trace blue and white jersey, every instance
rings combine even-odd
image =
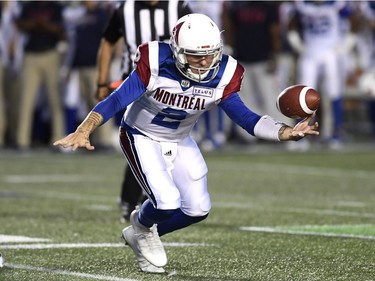
[[[186,78],[177,70],[170,46],[167,44],[154,41],[140,46],[136,58],[136,71],[146,87],[146,91],[141,98],[132,103],[130,107],[126,110],[124,120],[126,124],[134,128],[158,141],[173,141],[178,142],[186,137],[189,133],[201,114],[215,106],[227,95],[240,90],[243,68],[238,64],[236,60],[228,56],[223,56],[219,72],[213,81],[206,83],[196,83]]]
[[[340,12],[345,6],[345,1],[310,1],[296,0],[296,8],[302,22],[302,35],[304,39],[304,45],[308,53],[318,53],[325,50],[333,48],[339,43],[341,38],[340,29]]]
[[[371,1],[362,1],[358,4],[359,6],[359,8],[362,14],[367,20],[374,21],[375,19],[375,2]]]

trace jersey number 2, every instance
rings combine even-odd
[[[173,109],[168,107],[164,109],[160,112],[152,119],[151,123],[154,124],[168,128],[172,129],[176,129],[179,127],[180,123],[181,120],[185,119],[188,114],[186,111]],[[178,121],[169,121],[165,119],[176,120]]]

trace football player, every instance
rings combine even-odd
[[[295,0],[296,15],[292,20],[289,27],[288,38],[291,45],[299,55],[297,69],[297,83],[309,86],[318,90],[322,85],[322,109],[323,113],[322,120],[322,134],[324,139],[327,140],[331,148],[341,148],[341,144],[342,116],[343,112],[342,103],[343,79],[340,67],[340,55],[350,49],[354,46],[355,38],[353,32],[347,32],[345,38],[342,38],[342,33],[341,26],[343,18],[350,19],[350,13],[347,9],[345,1],[311,1]]]
[[[110,75],[110,64],[115,47],[122,37],[124,46],[122,55],[120,76],[122,80],[126,79],[132,70],[133,58],[137,50],[139,44],[150,41],[169,39],[172,30],[177,19],[192,12],[188,4],[184,1],[179,0],[161,1],[156,0],[148,1],[140,1],[128,0],[122,2],[113,12],[109,22],[102,35],[102,41],[98,53],[98,64],[97,81],[98,83],[97,96],[99,100],[104,99],[111,92],[108,88],[107,82]],[[121,210],[121,221],[125,222],[129,222],[131,212],[146,199],[142,192],[141,188],[138,184],[128,165],[125,166],[119,201],[119,206]],[[120,124],[123,113],[123,110],[116,115],[116,123]]]
[[[161,236],[204,220],[208,215],[211,208],[211,202],[207,187],[207,166],[198,146],[189,133],[202,114],[218,105],[222,108],[231,119],[251,134],[259,138],[276,141],[298,140],[308,135],[318,135],[318,122],[312,122],[314,115],[300,122],[293,128],[275,120],[267,115],[261,116],[248,109],[241,100],[239,95],[244,69],[233,57],[222,54],[222,44],[221,33],[216,24],[208,17],[202,14],[188,14],[178,20],[173,30],[170,43],[154,41],[140,45],[135,57],[135,68],[126,80],[109,96],[95,106],[75,132],[53,143],[65,147],[70,147],[74,150],[81,147],[91,150],[96,148],[90,144],[90,135],[99,126],[107,121],[117,112],[127,107],[120,129],[120,142],[125,156],[134,174],[148,197],[139,210],[133,211],[130,218],[131,224],[122,231],[124,239],[134,252],[139,266],[144,271],[159,273],[164,272],[163,266],[167,264],[167,257],[160,239]]]

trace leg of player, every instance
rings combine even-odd
[[[372,100],[368,101],[368,116],[371,126],[371,131],[373,139],[375,140],[375,100]]]
[[[157,229],[160,237],[168,233],[172,232],[176,230],[182,229],[191,225],[199,222],[202,221],[207,218],[208,214],[201,216],[195,216],[195,217],[187,215],[180,209],[178,209],[170,219],[162,222],[157,225]]]
[[[342,148],[342,131],[343,117],[343,113],[342,98],[337,98],[339,99],[335,99],[332,103],[333,113],[333,131],[332,138],[330,141],[330,148],[335,149],[333,150],[338,150]]]
[[[146,138],[139,134],[133,134],[129,131],[121,130],[120,137],[124,153],[132,170],[150,199],[145,201],[139,210],[134,210],[130,217],[132,232],[129,227],[123,231],[125,240],[130,244],[137,258],[141,256],[156,267],[162,267],[166,264],[167,259],[156,225],[160,225],[163,235],[202,220],[206,217],[211,207],[210,198],[207,189],[207,166],[201,153],[195,141],[190,136],[178,143],[159,142]]]
[[[149,200],[146,200],[143,204],[140,210],[134,210],[130,216],[131,228],[126,228],[123,232],[124,238],[133,250],[136,256],[142,255],[148,262],[157,267],[162,267],[166,265],[167,261],[167,257],[163,246],[157,231],[155,221],[163,221],[173,214],[174,210],[158,210],[154,208]]]
[[[149,273],[163,273],[166,271],[162,268],[164,267],[159,267],[155,266],[148,261],[142,254],[139,250],[136,243],[135,235],[133,226],[127,226],[122,232],[122,236],[125,241],[127,245],[129,245],[135,254],[138,265],[141,271]]]
[[[226,142],[226,137],[224,129],[224,114],[223,110],[219,107],[216,108],[217,118],[217,130],[213,136],[216,143],[219,147],[222,147]]]
[[[179,208],[180,204],[180,197],[176,188],[173,183],[168,172],[168,168],[165,162],[164,155],[161,151],[162,144],[158,142],[144,137],[140,134],[134,134],[121,129],[120,133],[121,145],[130,167],[137,178],[138,182],[142,184],[143,190],[147,191],[148,196],[154,200],[152,204],[148,199],[144,202],[139,210],[134,210],[130,217],[132,232],[130,228],[123,230],[124,238],[133,250],[139,263],[139,259],[140,255],[153,265],[157,267],[163,267],[167,262],[167,257],[156,228],[156,224],[167,219],[172,216],[175,209]],[[162,192],[165,200],[159,199]],[[158,209],[154,208],[153,204],[158,207],[164,209]],[[170,146],[176,146],[176,143]]]
[[[130,215],[134,209],[135,210],[137,205],[142,203],[146,199],[141,188],[131,170],[127,164],[124,172],[124,177],[121,188],[120,200],[119,205],[121,212],[121,222],[130,222]]]

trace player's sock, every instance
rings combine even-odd
[[[150,201],[151,200],[146,200],[141,206],[138,218],[139,222],[143,225],[147,227],[151,227],[155,224],[157,224],[163,221],[170,219],[176,211],[177,210],[161,210],[154,208],[154,207]]]
[[[177,209],[179,210],[176,210],[171,218],[158,224],[157,227],[159,235],[160,236],[161,236],[174,231],[180,229],[184,228],[195,223],[197,223],[207,218],[208,214],[201,216],[195,217],[189,216],[185,214],[180,210],[182,209]]]

